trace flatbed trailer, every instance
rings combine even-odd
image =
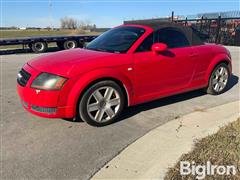
[[[0,46],[11,45],[23,45],[23,48],[26,44],[33,52],[37,53],[41,53],[45,52],[48,48],[48,43],[52,43],[55,42],[60,49],[70,49],[79,47],[83,47],[85,43],[89,42],[96,38],[98,36],[88,35],[77,35],[75,36],[44,36],[34,37],[14,38],[7,39],[1,38],[0,41]]]

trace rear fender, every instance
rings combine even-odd
[[[222,62],[227,62],[229,67],[230,73],[230,74],[232,73],[232,69],[231,60],[227,54],[218,54],[218,55],[213,58],[215,59],[213,59],[208,67],[207,72],[205,76],[205,81],[208,82],[212,72],[216,66],[218,64]]]

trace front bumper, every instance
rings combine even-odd
[[[32,82],[41,72],[33,68],[27,64],[25,64],[23,68],[26,71],[32,75],[25,86],[23,86],[18,83],[17,84],[17,91],[20,97],[22,105],[25,109],[31,113],[42,117],[53,118],[72,118],[73,116],[73,107],[63,106],[59,106],[58,104],[60,95],[60,91],[54,90],[50,91],[44,90],[37,90],[30,87],[30,86]]]

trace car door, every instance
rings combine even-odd
[[[192,79],[195,67],[197,57],[194,48],[191,47],[189,42],[183,33],[175,30],[166,28],[167,29],[162,29],[152,34],[144,40],[133,55],[135,67],[135,88],[136,96],[140,97],[143,96],[157,96],[166,95],[169,93],[174,93],[182,90],[188,86]],[[168,50],[157,54],[151,51],[151,47],[154,42],[159,42],[164,43],[168,45]]]

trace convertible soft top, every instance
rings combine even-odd
[[[169,29],[170,30],[175,30],[180,32],[184,34],[188,40],[189,42],[192,46],[196,45],[200,45],[204,44],[202,40],[200,40],[205,38],[201,38],[201,36],[202,34],[196,30],[196,29],[185,26],[180,25],[176,23],[167,22],[163,22],[145,21],[127,21],[129,22],[124,22],[125,25],[132,24],[138,25],[142,25],[150,27],[155,31],[159,31],[164,29],[165,30]]]

